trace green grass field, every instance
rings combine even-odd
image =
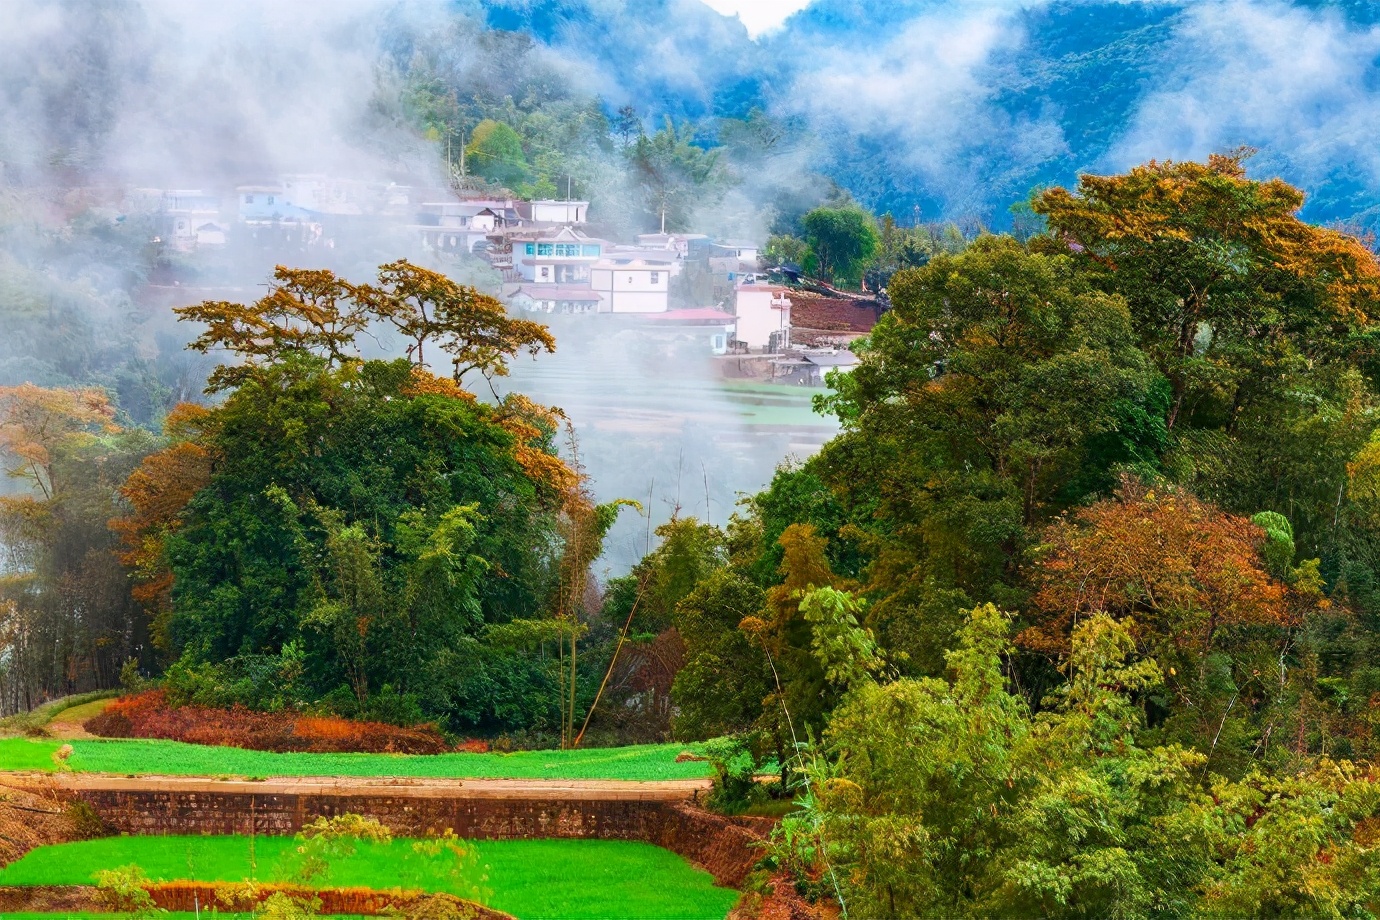
[[[688,747],[674,744],[570,751],[531,751],[508,753],[459,753],[431,755],[273,753],[154,740],[73,740],[69,765],[73,770],[127,775],[148,774],[264,777],[271,776],[391,776],[428,778],[593,779],[655,780],[706,778],[710,773],[709,764],[699,761],[676,762],[676,756]],[[55,770],[53,754],[62,745],[60,741],[0,738],[0,770]]]
[[[644,843],[596,840],[515,840],[478,842],[476,860],[455,877],[446,871],[452,863],[413,851],[413,841],[398,839],[385,844],[361,842],[353,854],[334,858],[327,873],[312,883],[320,887],[356,886],[384,890],[398,887],[450,892],[471,898],[474,885],[487,890],[484,902],[524,920],[543,918],[643,918],[697,918],[722,920],[738,898],[738,892],[713,886],[712,877],[671,852]],[[244,836],[170,837],[114,837],[37,848],[0,871],[0,886],[75,885],[91,883],[96,870],[135,864],[152,880],[237,881],[252,877],[268,882],[290,878],[296,838],[259,836],[252,841]]]

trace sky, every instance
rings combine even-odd
[[[737,15],[753,38],[780,25],[793,13],[807,6],[811,0],[703,0],[706,4],[717,11],[726,15]]]

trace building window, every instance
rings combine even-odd
[[[582,254],[586,257],[598,257],[600,253],[600,247],[597,245],[584,245],[582,248]]]
[[[525,249],[526,255],[530,256],[535,254],[535,243],[526,243]]]
[[[651,272],[651,276],[650,280],[653,285],[659,284],[660,272]]]
[[[271,195],[267,197],[267,204],[272,206],[275,202],[275,197]]]
[[[538,244],[537,249],[537,255],[542,256],[551,256],[553,253],[553,245],[548,243],[543,244]]]
[[[254,196],[251,194],[246,194],[244,197],[244,202],[247,204],[254,204]]]
[[[542,266],[540,270],[540,275],[542,279],[548,279],[550,270],[549,267]]]

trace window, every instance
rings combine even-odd
[[[271,195],[267,197],[267,204],[272,205],[276,202],[274,196]]]
[[[247,204],[254,204],[254,196],[251,194],[246,194],[244,197],[244,202]]]
[[[659,284],[660,272],[653,271],[651,274],[650,280],[653,285]]]
[[[600,253],[600,247],[597,245],[584,245],[582,248],[582,254],[586,257],[598,257]]]
[[[525,253],[530,256],[535,254],[535,243],[527,243],[525,247]]]
[[[542,256],[551,256],[553,253],[553,245],[549,243],[537,244],[537,255]]]
[[[550,271],[549,267],[543,266],[540,270],[540,275],[542,279],[549,279],[550,275]]]

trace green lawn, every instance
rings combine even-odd
[[[277,776],[387,776],[441,778],[535,778],[655,780],[704,778],[710,775],[709,765],[701,761],[676,762],[676,758],[687,746],[674,744],[568,751],[530,751],[501,754],[458,753],[431,755],[273,753],[154,740],[73,740],[69,765],[76,771],[123,774],[218,775],[258,777]],[[52,754],[62,745],[59,741],[0,738],[0,770],[55,770]]]
[[[386,844],[361,842],[354,854],[334,858],[326,875],[313,883],[321,887],[359,886],[385,890],[400,887],[450,892],[470,897],[476,884],[486,890],[485,903],[526,920],[541,918],[698,918],[722,920],[738,898],[738,892],[713,886],[712,877],[671,852],[644,843],[596,840],[515,840],[478,842],[476,859],[455,878],[446,871],[451,863],[413,851],[413,841],[398,839]],[[251,877],[270,882],[291,877],[295,837],[257,837],[252,841],[244,836],[113,837],[37,848],[0,871],[0,885],[89,885],[97,869],[136,864],[153,880],[236,881]]]

